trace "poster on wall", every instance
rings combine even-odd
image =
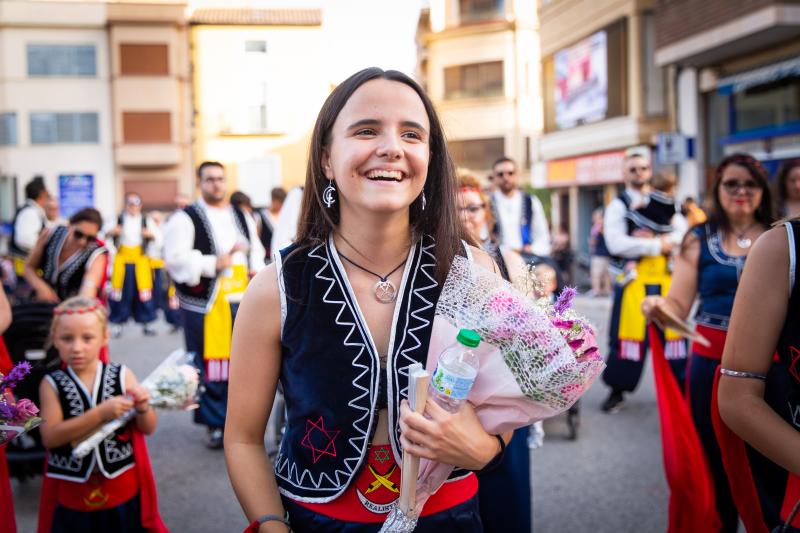
[[[603,31],[596,33],[568,48],[555,53],[555,108],[556,122],[560,130],[578,125],[602,120],[606,115],[608,104],[607,34]]]
[[[94,193],[93,186],[94,178],[92,174],[61,174],[59,177],[59,191],[60,215],[67,218],[79,210],[86,207],[94,207]]]

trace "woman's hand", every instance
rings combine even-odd
[[[412,411],[405,400],[401,404],[401,414],[399,422],[401,430],[401,443],[404,450],[417,456],[472,470],[479,470],[491,461],[500,450],[500,446],[496,438],[484,430],[472,406],[468,403],[463,404],[458,413],[449,413],[429,398],[426,403],[425,413],[431,418],[427,418],[420,413]]]
[[[641,309],[643,314],[648,321],[652,320],[654,313],[656,312],[656,308],[665,304],[665,299],[660,296],[646,296],[642,302]]]
[[[41,286],[36,288],[36,299],[43,302],[54,303],[59,303],[60,299],[55,291],[50,286],[45,283],[44,282]]]
[[[134,402],[130,399],[124,396],[115,396],[101,403],[98,407],[102,415],[103,420],[107,422],[118,418],[130,409],[134,407]]]

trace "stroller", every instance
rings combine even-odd
[[[60,366],[60,360],[57,353],[53,348],[47,349],[46,345],[55,304],[40,302],[29,302],[22,304],[17,304],[12,307],[12,323],[3,336],[7,348],[13,363],[28,361],[32,366],[32,372],[15,387],[15,393],[20,397],[28,398],[39,406],[39,385],[44,375]],[[22,481],[43,474],[45,453],[38,428],[20,436],[8,443],[6,450],[10,476]]]

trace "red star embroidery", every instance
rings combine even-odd
[[[794,347],[790,347],[790,355],[791,359],[790,368],[790,372],[796,380],[800,381],[800,350]]]
[[[329,455],[336,458],[336,451],[334,442],[340,431],[326,430],[322,416],[320,416],[316,422],[306,419],[306,433],[301,441],[301,446],[312,449],[312,455],[313,463],[315,463],[324,455]]]

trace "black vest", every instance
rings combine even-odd
[[[217,278],[201,276],[199,283],[193,286],[183,283],[174,282],[181,308],[200,313],[206,312],[213,301],[216,292]],[[197,202],[186,207],[184,211],[190,219],[194,227],[194,239],[193,248],[199,251],[204,255],[216,255],[217,253],[211,226],[203,208]],[[251,243],[251,238],[243,210],[231,205],[237,230]]]
[[[141,212],[141,230],[144,231],[147,227],[147,218],[145,214]],[[146,251],[147,244],[152,239],[146,238],[142,235],[142,254]],[[122,226],[124,222],[124,218],[128,215],[123,211],[118,217],[117,221],[117,225]],[[114,246],[119,249],[119,244],[120,236],[115,236],[113,239]]]
[[[79,293],[80,289],[87,266],[96,256],[108,252],[95,241],[90,242],[84,249],[79,250],[66,259],[59,269],[58,260],[70,230],[65,226],[59,226],[53,229],[44,247],[41,266],[44,281],[50,285],[62,301]]]
[[[28,202],[16,211],[11,228],[11,236],[9,248],[11,256],[24,259],[28,256],[29,252],[24,250],[16,244],[16,222],[21,212],[26,209],[37,209]],[[40,224],[39,233],[45,228],[47,221],[45,216],[39,213],[41,225]]]
[[[103,441],[91,454],[79,459],[72,456],[72,446],[70,443],[49,451],[47,476],[77,482],[86,482],[96,465],[105,477],[111,479],[120,475],[134,466],[133,448],[129,429],[123,427]],[[70,368],[49,373],[47,378],[56,388],[64,420],[79,416],[108,399],[125,393],[123,380],[124,376],[122,364],[117,363],[99,364],[99,376],[92,391],[88,391]]]
[[[388,380],[388,409],[389,439],[396,461],[401,464],[400,431],[398,421],[400,400],[407,398],[409,365],[418,362],[425,365],[435,311],[441,288],[436,281],[432,239],[425,237],[411,249],[398,293],[392,335],[385,370],[381,370],[380,361],[332,241],[309,248],[293,245],[284,249],[276,259],[282,293],[281,380],[288,413],[286,430],[274,463],[276,479],[281,493],[291,498],[318,503],[332,501],[344,492],[363,466],[367,449],[376,429],[379,406],[379,372],[386,372]],[[465,471],[457,470],[450,478],[464,477]]]
[[[626,232],[630,236],[638,226],[634,223],[635,213],[631,208],[632,200],[626,191],[622,191],[617,197],[626,206],[626,214],[625,218],[627,227]],[[614,276],[624,273],[624,264],[631,259],[615,256],[609,256],[609,272]]]

